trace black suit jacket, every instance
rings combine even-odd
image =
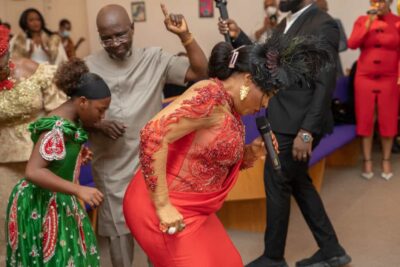
[[[328,70],[322,71],[315,80],[303,85],[295,84],[291,85],[288,89],[279,91],[277,95],[270,100],[268,111],[268,117],[274,132],[284,134],[297,134],[300,129],[304,129],[316,135],[322,135],[332,132],[333,128],[333,118],[331,110],[331,99],[336,83],[336,67],[333,67]],[[327,43],[333,59],[337,57],[339,42],[339,31],[338,26],[334,19],[325,12],[321,11],[314,3],[296,20],[286,34],[290,37],[306,35],[312,35],[321,36]],[[250,39],[242,32],[239,36],[232,44],[236,47],[245,44],[251,44]],[[277,27],[276,34],[283,34],[286,26],[286,18]],[[333,66],[336,64],[331,62]]]

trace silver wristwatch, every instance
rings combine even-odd
[[[313,138],[312,135],[306,132],[302,132],[304,133],[300,133],[299,135],[303,141],[303,142],[308,143],[310,143],[311,142]]]

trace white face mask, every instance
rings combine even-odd
[[[269,6],[265,9],[265,13],[267,17],[272,17],[270,16],[276,15],[277,11],[277,7],[273,6]]]
[[[67,38],[70,36],[70,31],[62,31],[61,33],[62,37]]]

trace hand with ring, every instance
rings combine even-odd
[[[169,227],[165,230],[164,231],[162,230],[161,231],[170,235],[173,235],[184,230],[186,226],[183,222],[182,222],[178,224],[178,227],[172,226]],[[160,225],[160,229],[164,229],[166,228],[161,226]]]
[[[160,231],[164,233],[166,233],[170,235],[173,235],[184,230],[186,226],[183,222],[180,222],[177,227],[175,226],[166,226],[165,224],[161,223],[160,224]]]
[[[300,131],[298,135],[295,138],[293,142],[292,153],[293,159],[296,161],[303,162],[307,162],[310,156],[311,158],[312,148],[312,138],[310,142],[306,142],[302,139],[301,134],[305,131]]]
[[[183,219],[183,217],[179,212],[174,206],[170,204],[166,204],[156,209],[157,214],[160,220],[160,225],[159,227],[161,232],[166,233],[172,235],[182,231],[185,229],[185,225]]]

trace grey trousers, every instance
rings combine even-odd
[[[134,242],[133,238],[131,234],[127,234],[127,235],[111,237],[107,237],[111,259],[111,260],[113,267],[132,267],[134,252]]]

